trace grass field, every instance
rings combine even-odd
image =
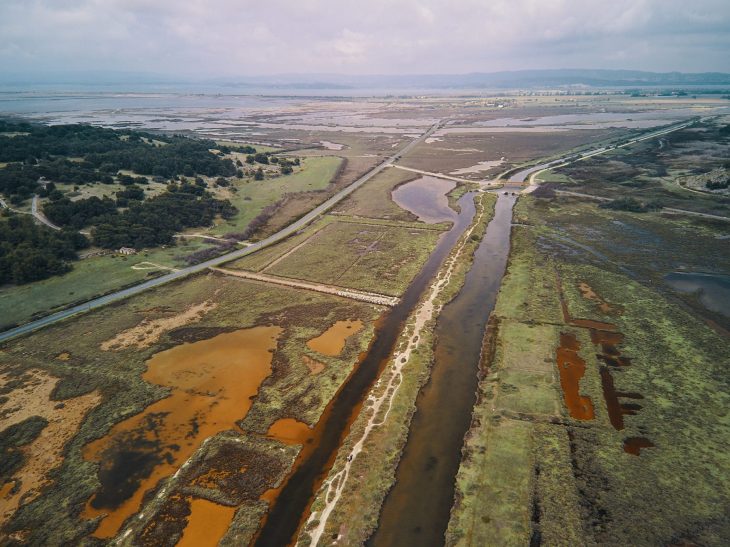
[[[380,173],[344,200],[335,210],[340,213],[348,215],[406,221],[413,221],[417,220],[416,216],[398,206],[391,198],[391,193],[397,186],[418,178],[417,174],[402,170],[391,168]]]
[[[63,275],[19,286],[7,286],[0,289],[0,308],[3,312],[0,321],[0,327],[5,327],[26,322],[36,315],[41,316],[66,307],[74,303],[88,300],[92,298],[147,279],[151,276],[162,274],[169,270],[149,266],[150,269],[133,269],[133,267],[147,261],[170,269],[185,265],[182,257],[208,245],[203,240],[191,238],[186,242],[174,247],[154,249],[127,257],[111,255],[91,257],[73,263],[73,270]]]
[[[402,293],[425,261],[440,235],[437,231],[372,224],[362,224],[334,221],[315,234],[302,246],[267,269],[267,273],[283,276],[398,296]]]
[[[728,477],[720,471],[728,467],[727,377],[722,368],[730,357],[725,338],[646,279],[627,275],[625,268],[641,271],[647,259],[640,254],[627,253],[617,262],[609,252],[617,217],[590,216],[578,203],[525,197],[517,203],[516,221],[535,225],[514,227],[509,268],[499,295],[493,337],[487,344],[494,357],[485,363],[480,392],[457,481],[457,498],[446,539],[449,545],[524,545],[537,538],[544,544],[650,545],[688,543],[724,546],[730,537],[730,522],[724,509],[730,500]],[[578,387],[581,395],[590,398],[595,409],[594,419],[573,419],[566,410],[554,357],[559,333],[573,333],[587,367]],[[615,348],[631,361],[628,366],[610,367],[598,359],[590,330],[567,323],[561,311],[556,273],[559,277],[569,317],[609,323],[624,336]],[[621,405],[629,405],[619,430],[613,425],[602,376],[608,370]],[[682,253],[668,240],[653,240],[651,248],[657,260]],[[582,241],[605,242],[598,255],[567,242],[582,232]],[[631,438],[647,438],[653,446],[634,455],[623,448]],[[664,223],[664,233],[685,228],[659,216],[648,223],[655,230]],[[644,223],[643,216],[623,213],[618,217],[623,224]],[[597,296],[589,300],[579,287],[587,283]],[[687,260],[699,260],[699,252]]]
[[[266,504],[257,501],[260,493],[281,481],[298,449],[269,440],[262,444],[261,437],[276,420],[290,417],[313,427],[325,406],[369,342],[373,321],[381,311],[375,307],[321,294],[276,287],[208,274],[168,285],[43,330],[5,345],[0,356],[0,396],[4,403],[26,393],[36,402],[21,407],[28,418],[46,407],[75,409],[79,401],[92,397],[87,414],[59,426],[77,430],[61,430],[68,441],[57,461],[48,462],[44,473],[53,468],[53,475],[44,475],[42,496],[25,501],[2,532],[15,534],[25,542],[41,544],[77,541],[94,529],[93,521],[79,519],[79,513],[90,496],[100,487],[96,465],[82,458],[83,446],[105,435],[114,424],[133,416],[170,393],[167,388],[141,380],[150,356],[182,344],[190,344],[257,325],[272,325],[281,329],[271,363],[272,371],[261,384],[252,405],[239,424],[245,434],[229,432],[215,438],[198,457],[201,461],[189,469],[161,499],[148,506],[147,516],[170,510],[172,516],[156,519],[166,525],[168,537],[175,537],[185,523],[185,507],[172,510],[180,494],[246,508],[234,521],[235,537],[250,537]],[[306,342],[322,333],[337,320],[362,319],[365,329],[348,338],[340,355],[326,356],[309,349]],[[241,465],[244,461],[249,471],[242,475],[237,467],[235,483],[223,479],[213,490],[201,490],[187,481],[223,465]],[[124,475],[126,484],[140,484],[149,469],[143,465],[138,475]],[[51,378],[50,400],[44,401],[39,378]],[[143,526],[153,521],[139,521],[135,534],[154,533]],[[14,415],[11,409],[0,418],[1,431]],[[220,451],[211,448],[228,444],[223,460],[215,460]],[[128,457],[136,458],[133,437],[127,445]],[[197,425],[204,427],[204,413]],[[316,374],[310,365],[319,363]]]
[[[44,315],[73,303],[87,300],[148,278],[147,276],[165,272],[160,269],[135,270],[131,267],[141,262],[149,262],[170,268],[176,268],[184,265],[184,256],[210,245],[202,239],[190,238],[173,247],[151,249],[130,257],[118,257],[108,256],[94,257],[74,262],[72,271],[64,275],[21,286],[8,286],[0,289],[0,307],[3,311],[0,327],[26,322],[36,315]],[[336,157],[306,159],[301,171],[291,175],[263,181],[241,182],[241,189],[236,193],[227,192],[225,197],[229,198],[240,211],[234,218],[209,229],[195,229],[195,233],[219,235],[243,230],[254,217],[265,207],[274,203],[286,194],[322,190],[328,186],[341,161]],[[108,187],[101,185],[89,187],[89,191],[107,193]]]
[[[217,225],[206,233],[217,235],[222,235],[229,232],[239,232],[246,228],[252,219],[258,215],[264,208],[277,202],[287,194],[294,194],[302,192],[317,192],[326,189],[331,182],[342,160],[335,157],[312,157],[304,160],[301,170],[293,174],[260,181],[241,181],[234,186],[237,192],[227,192],[220,194],[226,196],[239,211],[233,218]],[[286,224],[292,219],[285,219],[282,223]],[[326,199],[323,193],[321,200]]]

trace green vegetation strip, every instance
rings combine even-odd
[[[501,288],[494,317],[495,329],[483,366],[479,395],[457,480],[457,494],[447,535],[448,545],[524,545],[536,540],[546,545],[656,545],[682,541],[706,545],[724,545],[730,537],[730,523],[723,509],[730,500],[730,483],[720,470],[728,468],[728,382],[722,366],[730,360],[727,341],[674,299],[668,299],[657,284],[637,282],[607,259],[620,252],[623,266],[641,274],[645,260],[640,253],[629,252],[642,241],[623,241],[625,249],[609,246],[624,222],[635,222],[632,213],[620,213],[622,225],[575,208],[575,203],[523,197],[518,202],[515,219],[525,225],[514,228],[509,268]],[[594,345],[587,329],[564,324],[555,273],[559,273],[570,317],[611,323],[626,337],[617,347],[621,354],[631,359],[630,365],[610,370],[616,391],[625,394],[640,394],[644,399],[620,398],[620,402],[638,404],[633,413],[623,415],[624,429],[617,432],[609,420],[599,371],[602,364],[594,355],[602,349]],[[596,412],[595,419],[579,421],[570,418],[564,404],[555,363],[558,334],[573,332],[587,367],[578,391],[591,399]],[[545,236],[567,233],[573,238],[589,235],[593,243],[607,243],[594,254]],[[672,239],[655,239],[653,251],[659,260],[670,261],[677,251]],[[634,456],[623,449],[625,439],[645,436],[653,445]],[[663,225],[661,234],[685,233],[681,225],[658,217],[655,226]],[[583,296],[578,284],[586,283],[610,308]],[[688,251],[684,260],[699,260],[699,251]]]

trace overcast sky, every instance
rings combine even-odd
[[[455,73],[542,68],[620,68],[665,71],[730,71],[730,0],[153,0],[0,0],[0,71],[40,73],[51,70],[116,70],[206,77],[290,73],[396,74],[403,73]]]

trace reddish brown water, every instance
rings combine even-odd
[[[650,440],[644,437],[630,437],[625,439],[623,443],[623,447],[624,451],[635,456],[639,456],[642,448],[650,448],[655,446]]]
[[[563,293],[561,278],[556,272],[557,287],[564,321],[567,324],[579,327],[609,332],[614,332],[617,330],[615,325],[608,323],[586,319],[576,319],[571,317],[566,300]]]
[[[282,418],[273,423],[269,428],[267,432],[267,436],[274,438],[288,444],[303,444],[312,438],[313,432],[311,428],[306,424],[291,418]]]
[[[95,532],[95,537],[106,538],[114,536],[127,518],[139,510],[144,494],[163,478],[174,474],[182,463],[189,458],[205,439],[221,431],[234,428],[237,421],[245,417],[262,381],[270,374],[272,356],[281,327],[269,326],[238,330],[198,342],[180,345],[154,355],[148,362],[148,368],[143,377],[147,382],[172,388],[169,396],[149,406],[142,412],[115,425],[108,435],[87,445],[83,452],[85,459],[101,463],[98,476],[102,486],[87,504],[83,513],[84,519],[106,515]]]
[[[604,397],[612,426],[617,430],[624,430],[624,415],[635,415],[643,407],[636,403],[627,402],[622,403],[619,398],[643,399],[642,394],[634,393],[620,392],[616,390],[611,371],[611,367],[617,368],[631,366],[631,359],[622,355],[617,346],[623,341],[624,337],[621,333],[591,329],[591,338],[593,343],[601,348],[601,353],[596,356],[607,366],[601,366],[599,371],[601,379]]]
[[[188,523],[179,542],[175,547],[215,547],[229,528],[237,508],[222,505],[200,498],[193,498],[190,503],[191,514],[188,518]]]
[[[581,293],[582,297],[587,299],[593,302],[597,305],[601,312],[608,314],[612,314],[616,312],[616,309],[607,302],[599,295],[586,282],[580,282],[578,287]]]
[[[363,328],[363,323],[359,320],[347,320],[336,322],[319,336],[308,341],[307,346],[311,349],[324,355],[332,356],[336,356],[340,354],[344,348],[347,339],[358,332]]]
[[[612,375],[607,367],[601,367],[599,372],[601,377],[604,398],[606,403],[610,421],[613,427],[617,430],[621,430],[624,428],[623,415],[617,392],[614,385]]]
[[[589,397],[580,395],[580,380],[585,375],[586,363],[578,354],[579,344],[573,333],[560,333],[560,344],[556,356],[563,396],[571,417],[581,420],[592,420],[595,415],[592,401]]]

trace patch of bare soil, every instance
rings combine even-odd
[[[302,359],[304,363],[309,369],[311,374],[314,375],[319,373],[323,371],[325,367],[325,364],[321,362],[311,358],[303,354]]]
[[[34,441],[23,447],[25,458],[25,464],[0,490],[0,528],[4,525],[21,505],[26,504],[39,496],[43,488],[51,482],[49,478],[50,472],[62,463],[62,452],[64,447],[77,431],[86,414],[101,401],[101,396],[97,391],[61,402],[52,401],[50,395],[60,379],[40,370],[30,370],[29,374],[31,379],[22,386],[7,394],[8,400],[4,403],[0,417],[0,432],[33,416],[40,416],[47,420],[48,424]],[[9,378],[3,374],[0,378],[0,385],[5,385]]]
[[[181,313],[175,316],[156,319],[152,320],[145,318],[136,326],[117,334],[114,338],[104,341],[100,346],[103,351],[118,351],[133,346],[142,349],[148,347],[157,342],[164,333],[200,320],[204,315],[215,308],[217,304],[210,301],[205,301],[191,306]]]
[[[613,314],[619,311],[599,295],[585,282],[580,282],[578,286],[581,293],[582,297],[594,302],[603,313],[609,314]]]

